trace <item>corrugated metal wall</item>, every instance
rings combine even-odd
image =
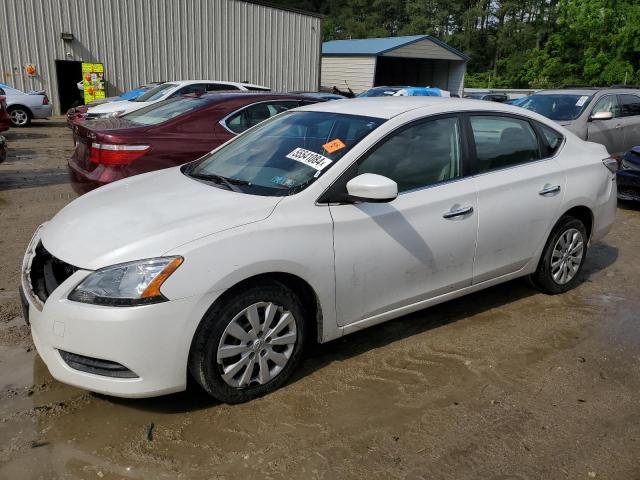
[[[366,90],[373,86],[376,63],[376,56],[364,56],[360,57],[350,56],[327,56],[322,57],[322,67],[321,84],[322,88],[329,89],[335,86],[341,90],[346,90],[349,86],[356,94]]]
[[[149,81],[193,79],[247,81],[268,86],[276,91],[299,90],[318,90],[321,42],[321,18],[238,0],[0,0],[0,81],[23,90],[45,89],[57,110],[58,100],[55,60],[73,60],[104,63],[109,95],[115,95]],[[38,75],[32,78],[24,74],[24,64],[36,64]],[[59,35],[63,32],[73,33],[75,40],[65,43]]]

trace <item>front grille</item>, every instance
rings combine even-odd
[[[97,375],[119,378],[138,378],[138,375],[124,366],[116,362],[99,359],[71,353],[59,349],[60,357],[66,362],[68,366],[76,370]]]
[[[52,256],[44,247],[40,241],[35,250],[35,254],[32,260],[29,275],[31,288],[34,294],[44,303],[50,295],[55,289],[75,272],[78,268]]]

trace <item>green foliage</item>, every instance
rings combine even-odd
[[[542,88],[566,85],[640,84],[640,0],[270,0],[283,5],[316,11],[326,15],[323,24],[324,40],[422,34],[434,35],[471,56],[465,84],[470,87],[514,88],[527,87]]]

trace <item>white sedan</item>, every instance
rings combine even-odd
[[[143,397],[184,390],[190,373],[209,394],[225,402],[243,402],[276,389],[290,377],[309,341],[327,342],[338,337],[508,280],[528,276],[541,291],[551,294],[563,293],[585,280],[580,274],[590,244],[603,238],[613,225],[616,208],[615,162],[601,145],[585,142],[550,120],[525,110],[493,103],[431,97],[344,99],[302,107],[267,120],[197,161],[178,167],[124,179],[77,199],[36,231],[23,260],[22,296],[37,350],[55,378],[79,387],[116,396]]]
[[[84,118],[89,119],[105,118],[117,116],[137,110],[151,104],[176,96],[189,94],[210,93],[214,93],[218,91],[252,91],[267,92],[270,90],[268,87],[246,83],[238,82],[230,82],[211,80],[188,80],[186,81],[165,82],[151,89],[132,100],[123,100],[105,103],[98,105],[89,108]]]
[[[43,91],[31,92],[25,92],[0,83],[0,87],[4,90],[6,98],[7,108],[12,125],[16,127],[25,127],[30,125],[32,119],[44,119],[52,116],[52,106],[47,96]]]

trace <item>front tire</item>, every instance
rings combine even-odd
[[[23,107],[17,106],[15,107],[10,107],[8,110],[9,115],[12,126],[17,127],[26,127],[30,125],[32,117],[31,111]]]
[[[305,309],[296,295],[284,285],[274,283],[250,287],[231,296],[209,310],[203,319],[193,340],[189,362],[189,370],[198,383],[212,396],[226,403],[241,403],[264,395],[280,387],[291,375],[300,362],[306,337]]]
[[[582,221],[574,217],[566,215],[561,218],[552,231],[546,244],[536,272],[530,278],[533,284],[544,293],[553,294],[563,293],[575,287],[579,282],[578,278],[586,259],[588,238],[586,227]]]

